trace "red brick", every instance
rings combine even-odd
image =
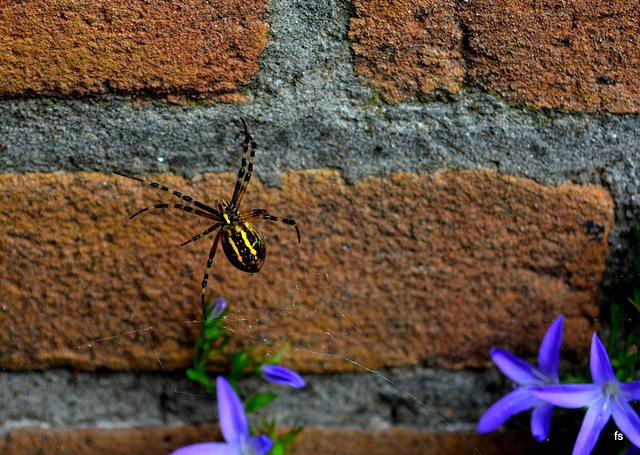
[[[390,1],[382,0],[365,1],[355,0],[354,4],[355,14],[350,23],[349,38],[354,41],[353,48],[355,56],[355,73],[365,77],[390,100],[396,101],[418,94],[426,95],[436,91],[457,92],[462,81],[465,69],[459,44],[462,33],[455,15],[455,4],[425,0]]]
[[[230,93],[247,82],[258,69],[258,57],[266,45],[268,25],[259,19],[266,13],[267,1],[257,0],[236,1],[223,0],[213,3],[201,0],[131,2],[126,0],[84,1],[72,2],[61,0],[36,0],[25,2],[14,2],[0,9],[0,96],[12,96],[30,94],[65,96],[84,96],[106,92],[156,94],[167,96],[207,97],[218,96],[232,100],[239,96]]]
[[[529,0],[468,2],[455,4],[430,0],[355,1],[355,16],[351,23],[350,37],[356,57],[355,72],[365,77],[391,101],[426,95],[430,97],[443,91],[456,94],[463,82],[502,96],[511,103],[523,104],[538,108],[547,107],[589,112],[602,111],[621,113],[640,111],[640,54],[638,50],[640,31],[640,6],[636,1],[620,0],[601,2],[590,0],[533,2]]]
[[[266,207],[271,214],[296,218],[303,234],[300,245],[291,226],[259,221],[268,245],[266,265],[259,274],[244,274],[229,264],[221,250],[215,258],[207,296],[227,296],[232,310],[227,323],[241,342],[266,348],[292,341],[291,365],[303,371],[353,370],[411,365],[459,367],[485,365],[490,347],[500,346],[532,359],[551,319],[565,313],[564,359],[585,354],[598,310],[595,302],[608,251],[606,237],[612,222],[612,200],[601,187],[569,184],[548,188],[529,180],[499,175],[494,172],[440,172],[434,175],[397,174],[387,178],[366,178],[348,186],[335,172],[319,170],[284,174],[281,188],[268,188],[252,180],[242,209]],[[159,369],[158,354],[165,369],[187,367],[200,313],[200,284],[212,237],[181,248],[176,245],[209,227],[207,221],[175,210],[147,212],[129,222],[126,216],[143,207],[161,201],[178,202],[170,195],[117,176],[93,174],[0,175],[0,313],[4,330],[0,331],[0,367],[23,369],[70,365],[85,369]],[[231,193],[234,175],[206,175],[195,183],[166,174],[153,178],[206,202]],[[583,224],[590,219],[604,227],[604,241],[590,241]]]
[[[449,455],[475,453],[474,447],[482,455],[527,454],[539,453],[540,447],[527,432],[510,432],[479,435],[472,432],[431,432],[396,428],[380,431],[372,431],[349,429],[323,429],[305,428],[290,454],[295,455],[323,453],[329,455],[393,455],[397,454],[424,455],[426,447],[430,455]],[[0,439],[0,452],[9,454],[32,455],[47,453],[74,455],[74,454],[113,455],[123,454],[151,455],[164,454],[183,446],[200,442],[222,441],[219,430],[213,427],[205,425],[196,427],[110,430],[87,429],[63,431],[39,429],[17,430],[8,435],[4,440]],[[545,446],[547,455],[555,453]]]
[[[488,90],[505,96],[508,101],[538,107],[558,107],[563,109],[589,112],[602,111],[621,113],[640,111],[640,40],[640,5],[637,1],[617,0],[603,2],[588,0],[567,2],[560,0],[541,2],[517,0],[509,2],[470,2],[462,17],[469,30],[469,76]]]

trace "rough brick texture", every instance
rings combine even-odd
[[[260,20],[266,11],[266,1],[259,0],[210,2],[197,0],[131,2],[123,0],[69,2],[61,0],[38,0],[26,2],[12,2],[0,8],[0,95],[8,96],[25,95],[87,96],[105,92],[218,97],[237,99],[229,93],[248,81],[258,68],[258,57],[266,45],[268,25]]]
[[[554,107],[578,111],[637,112],[640,108],[640,56],[638,49],[640,6],[631,0],[565,2],[558,0],[543,3],[527,1],[439,2],[428,0],[380,1],[355,1],[349,36],[356,57],[354,70],[391,101],[456,92],[465,85],[476,86],[505,97],[508,101],[536,107]],[[178,101],[186,97],[236,101],[244,98],[236,91],[239,85],[247,83],[258,69],[258,58],[267,43],[266,2],[261,0],[215,2],[215,7],[203,0],[132,2],[113,0],[98,2],[68,2],[60,0],[40,0],[28,2],[9,2],[0,8],[0,96],[44,95],[83,96],[105,93],[152,94]]]
[[[294,229],[281,223],[258,222],[268,244],[267,262],[260,274],[246,274],[231,267],[221,250],[215,258],[207,296],[229,296],[232,309],[228,324],[243,342],[263,347],[294,341],[296,368],[305,371],[361,369],[346,358],[371,368],[420,364],[454,367],[485,365],[490,347],[501,346],[531,359],[552,317],[565,313],[564,360],[585,352],[593,319],[597,317],[596,297],[608,250],[605,240],[612,221],[612,201],[601,187],[568,184],[548,188],[525,179],[502,176],[493,172],[440,172],[434,175],[399,174],[386,178],[367,178],[349,186],[333,171],[310,171],[285,174],[280,188],[267,188],[252,180],[243,208],[266,208],[273,214],[295,218],[301,226],[302,244],[297,243]],[[187,366],[200,312],[200,284],[212,237],[179,249],[178,244],[209,227],[207,221],[175,210],[151,211],[128,222],[127,215],[158,201],[178,202],[170,195],[115,175],[63,174],[0,175],[0,304],[4,330],[0,331],[0,367],[43,368],[66,364],[82,368],[159,369],[158,353],[166,370]],[[231,193],[233,175],[207,175],[194,183],[166,174],[153,178],[206,202]],[[585,233],[589,220],[605,229],[599,242]]]
[[[592,0],[569,2],[557,0],[549,2],[521,1],[473,3],[463,16],[468,25],[469,71],[471,79],[480,83],[489,90],[498,92],[513,102],[526,104],[536,107],[559,107],[567,110],[623,112],[638,112],[640,105],[640,55],[638,51],[640,31],[640,5],[637,1],[619,0],[601,2]]]
[[[420,95],[433,95],[432,90],[457,92],[463,82],[502,95],[511,102],[537,107],[553,107],[581,111],[637,112],[640,108],[640,55],[638,49],[640,30],[640,6],[636,1],[622,0],[599,2],[591,0],[568,2],[557,0],[546,2],[533,2],[528,0],[443,3],[431,0],[392,1],[355,1],[355,16],[351,23],[350,37],[354,42],[357,73],[366,77],[389,99],[395,101]]]
[[[462,31],[456,19],[455,8],[452,3],[418,0],[402,2],[390,2],[382,0],[354,1],[355,17],[351,20],[349,37],[354,41],[353,49],[356,56],[355,70],[357,74],[364,76],[389,99],[395,101],[417,94],[430,94],[435,90],[455,93],[459,90],[465,71],[460,44]]]

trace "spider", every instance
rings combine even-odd
[[[298,242],[300,244],[300,231],[295,221],[291,219],[281,218],[268,214],[265,209],[255,209],[245,212],[239,212],[239,208],[252,174],[254,158],[256,150],[256,143],[248,131],[245,120],[241,118],[245,137],[242,145],[243,153],[240,168],[230,204],[225,200],[216,200],[212,207],[198,201],[189,196],[160,184],[124,174],[116,171],[116,174],[142,183],[172,194],[191,205],[161,203],[144,208],[132,215],[129,220],[150,209],[159,209],[174,208],[206,218],[213,220],[214,224],[200,234],[193,237],[179,246],[183,246],[195,241],[219,229],[210,251],[202,284],[202,307],[204,320],[208,319],[205,308],[205,292],[212,263],[220,240],[225,254],[230,263],[243,272],[256,273],[260,271],[265,261],[266,245],[261,233],[248,221],[259,219],[280,222],[293,226],[296,230]],[[251,144],[248,166],[246,159]]]

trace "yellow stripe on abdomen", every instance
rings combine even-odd
[[[251,254],[255,257],[257,255],[257,251],[254,249],[252,244],[250,243],[245,230],[240,230],[240,233],[242,237],[246,247],[250,250]]]

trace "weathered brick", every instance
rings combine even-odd
[[[538,107],[555,107],[577,111],[639,112],[640,106],[640,55],[638,51],[640,31],[640,5],[637,1],[617,0],[603,2],[588,0],[566,2],[559,0],[544,2],[519,0],[508,2],[471,2],[461,16],[468,29],[468,45],[469,77],[490,91],[499,93],[512,102]]]
[[[436,91],[457,92],[464,76],[464,62],[459,44],[463,33],[456,19],[455,3],[424,0],[414,0],[390,2],[382,0],[366,1],[355,0],[354,4],[355,14],[350,23],[349,38],[354,41],[353,48],[356,57],[354,71],[359,75],[364,76],[389,99],[395,101],[418,94],[426,95]]]
[[[528,433],[522,432],[508,432],[479,435],[472,432],[429,432],[412,429],[396,428],[378,431],[347,429],[323,429],[305,428],[291,452],[293,455],[304,454],[367,455],[424,454],[426,446],[430,455],[453,455],[474,452],[474,448],[484,455],[523,454],[539,453],[537,445]],[[180,447],[199,442],[222,441],[219,429],[208,425],[177,428],[152,428],[113,430],[85,429],[64,431],[44,429],[17,430],[8,435],[4,441],[0,438],[0,450],[4,453],[27,455],[49,453],[109,455],[126,454],[150,455],[165,454]],[[546,453],[555,454],[546,447]]]
[[[431,0],[407,0],[398,2],[356,1],[350,34],[356,58],[355,73],[364,76],[391,101],[443,92],[456,93],[463,82],[503,96],[510,102],[537,107],[550,107],[581,111],[636,112],[640,111],[640,55],[637,50],[640,33],[640,4],[629,0],[598,2],[594,0],[534,2],[527,0],[504,2],[489,0],[480,2],[444,3]]]
[[[227,322],[243,343],[278,347],[288,340],[294,343],[293,366],[304,371],[318,371],[360,369],[346,358],[371,369],[415,364],[454,367],[485,365],[491,347],[500,346],[527,357],[535,356],[539,342],[552,318],[565,313],[564,359],[586,352],[593,318],[597,317],[596,296],[608,251],[606,237],[612,222],[612,200],[601,187],[569,184],[549,188],[526,179],[503,176],[493,172],[440,172],[434,175],[398,174],[385,178],[369,177],[349,186],[335,172],[320,170],[285,174],[280,188],[268,188],[252,180],[242,209],[266,207],[271,214],[292,217],[301,225],[302,243],[298,245],[294,229],[281,223],[257,222],[268,244],[266,265],[259,274],[244,274],[229,264],[221,250],[215,258],[207,296],[227,296],[232,309]],[[179,249],[178,244],[209,227],[206,220],[174,210],[150,211],[128,222],[127,215],[159,201],[178,202],[172,196],[116,175],[62,174],[0,175],[0,316],[2,320],[0,366],[10,368],[44,368],[66,364],[85,369],[160,369],[156,352],[165,369],[187,367],[200,313],[200,284],[212,237]],[[194,183],[168,174],[153,178],[206,202],[230,194],[234,175],[206,175]],[[589,220],[605,228],[599,243],[586,234],[585,225]]]
[[[258,57],[266,45],[268,25],[260,20],[266,12],[267,1],[260,0],[207,2],[202,0],[158,1],[133,2],[118,0],[68,2],[63,0],[37,0],[26,2],[13,2],[0,9],[0,96],[28,95],[85,96],[107,92],[152,94],[170,96],[239,98],[233,92],[241,84],[247,83],[258,68]]]

